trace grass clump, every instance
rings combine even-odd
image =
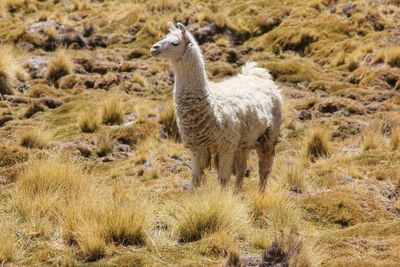
[[[102,122],[107,125],[112,125],[119,124],[123,123],[124,119],[124,111],[121,98],[118,95],[114,94],[116,95],[112,95],[105,101],[102,113]]]
[[[144,245],[147,239],[145,231],[150,227],[150,214],[152,213],[152,209],[144,196],[139,193],[139,191],[131,189],[124,189],[122,185],[119,185],[113,188],[113,200],[106,205],[106,211],[102,219],[104,236],[108,242],[114,242],[119,244],[132,245]]]
[[[89,112],[86,112],[81,115],[79,119],[79,126],[83,133],[92,133],[96,131],[99,127],[99,122],[97,117],[96,114],[93,114]]]
[[[10,221],[5,219],[6,218],[0,218],[0,223],[1,227],[0,236],[1,243],[0,248],[0,263],[5,263],[12,260],[14,252],[14,245],[16,241],[15,238],[14,228]]]
[[[110,153],[112,152],[113,146],[113,139],[108,135],[110,134],[103,133],[98,136],[97,143],[97,155],[101,157],[105,156]]]
[[[83,223],[83,225],[78,228],[75,233],[76,237],[76,241],[81,251],[82,256],[84,257],[85,261],[95,261],[105,256],[106,252],[106,243],[103,237],[97,231],[99,227],[96,222],[92,222],[91,224],[87,223]]]
[[[58,97],[58,96],[62,95],[60,93],[56,91],[56,89],[47,85],[43,84],[36,84],[29,88],[25,94],[29,97],[34,98],[38,98],[45,95]]]
[[[276,167],[279,171],[278,172],[279,177],[283,187],[290,191],[297,193],[303,193],[307,191],[308,187],[308,178],[307,180],[305,169],[301,161],[299,162],[285,160],[281,160],[276,162]]]
[[[397,127],[393,129],[392,130],[390,138],[390,145],[392,149],[392,150],[396,150],[400,148],[400,127]]]
[[[276,187],[271,187],[269,191],[262,195],[254,194],[248,200],[251,211],[256,224],[266,229],[264,233],[258,233],[266,235],[266,241],[258,237],[257,239],[262,241],[261,245],[268,244],[273,244],[267,250],[279,249],[284,254],[289,266],[320,266],[321,260],[321,255],[313,241],[306,237],[304,232],[300,233],[300,230],[304,231],[304,223],[300,209],[289,196],[287,192]]]
[[[20,145],[24,147],[31,148],[37,148],[42,149],[46,147],[47,147],[50,142],[51,137],[50,136],[45,130],[41,129],[42,130],[36,129],[32,129],[30,130],[25,132],[21,134],[20,139]]]
[[[26,151],[18,147],[2,145],[1,147],[0,145],[0,168],[3,167],[8,167],[13,165],[16,164],[24,162],[29,158],[29,153]]]
[[[383,146],[384,144],[384,137],[382,134],[382,125],[379,125],[379,123],[374,123],[374,124],[367,127],[363,130],[361,138],[361,142],[362,150],[364,151],[368,151],[377,149]]]
[[[146,79],[140,74],[136,73],[132,76],[131,81],[132,83],[136,83],[142,86],[142,87],[146,87],[147,83]]]
[[[63,231],[63,238],[70,243],[77,243],[85,260],[90,261],[97,260],[105,255],[105,248],[107,244],[112,243],[120,245],[144,245],[147,241],[147,236],[146,231],[151,228],[151,216],[153,209],[149,202],[138,190],[126,185],[118,184],[110,188],[100,184],[96,185],[96,187],[92,184],[91,190],[70,203],[65,207],[61,214],[61,227]]]
[[[46,76],[49,81],[53,83],[57,82],[60,78],[67,75],[71,73],[72,71],[73,64],[71,60],[64,50],[59,50],[54,56],[47,66],[47,72]]]
[[[0,46],[0,55],[1,53],[0,62],[0,95],[13,95],[14,93],[14,84],[16,77],[16,64],[14,59],[12,55],[12,50],[7,46]]]
[[[221,191],[220,186],[203,186],[202,188],[185,196],[180,202],[175,204],[171,219],[171,224],[174,229],[174,233],[180,242],[190,242],[199,240],[213,234],[221,232],[227,233],[234,238],[243,237],[249,226],[249,220],[247,208],[238,196],[235,196],[231,191],[225,190]]]
[[[392,67],[400,67],[400,48],[398,47],[389,47],[382,50],[380,50],[373,60],[373,63],[381,63],[385,62],[387,64]]]
[[[251,212],[256,223],[261,226],[266,226],[270,229],[274,229],[278,231],[298,229],[300,225],[301,221],[301,213],[291,200],[288,195],[285,191],[271,190],[263,194],[257,194],[250,196],[249,200],[249,204]]]
[[[67,158],[58,158],[37,159],[30,161],[25,169],[19,177],[16,183],[16,189],[13,197],[16,209],[23,219],[27,219],[38,218],[44,216],[55,216],[65,204],[66,202],[85,194],[89,186],[88,181],[84,175],[80,166],[71,159]]]
[[[45,109],[44,105],[37,101],[33,101],[28,107],[25,112],[24,115],[25,118],[30,118],[35,114],[39,112],[41,112],[45,110]]]
[[[159,121],[162,126],[163,126],[163,130],[167,137],[175,140],[178,141],[180,140],[180,136],[175,114],[174,110],[174,106],[172,101],[170,101],[170,102],[161,112],[159,116]]]
[[[306,140],[306,157],[313,161],[320,157],[328,157],[331,153],[331,145],[328,136],[327,131],[322,128],[313,128],[309,133]]]

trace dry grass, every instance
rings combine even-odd
[[[115,94],[111,94],[107,99],[104,104],[102,112],[102,122],[107,125],[111,125],[120,124],[124,121],[124,116],[125,114],[123,106],[121,97],[119,95]]]
[[[397,211],[400,205],[394,194],[399,183],[399,147],[398,120],[387,116],[397,112],[399,104],[398,49],[394,46],[399,8],[395,0],[382,0],[381,4],[352,1],[353,9],[344,1],[254,1],[250,5],[244,1],[188,1],[168,0],[151,3],[118,0],[96,1],[54,1],[6,0],[0,2],[0,41],[13,46],[20,57],[13,57],[8,80],[16,96],[0,96],[0,206],[0,217],[5,215],[12,230],[4,239],[14,237],[13,251],[6,264],[30,266],[56,265],[69,266],[90,265],[147,266],[172,265],[222,265],[227,255],[260,255],[273,244],[287,255],[289,266],[339,266],[396,265],[399,258]],[[213,81],[235,74],[246,61],[255,61],[270,70],[285,99],[285,120],[271,177],[264,196],[257,193],[257,157],[252,152],[248,166],[250,173],[243,189],[236,197],[212,184],[193,191],[184,191],[181,185],[190,179],[190,151],[180,143],[162,137],[180,140],[170,96],[173,80],[168,60],[150,58],[148,49],[167,32],[167,20],[184,22],[201,39],[207,71]],[[69,75],[47,79],[46,65],[63,45],[63,31],[51,26],[29,36],[31,24],[50,19],[67,27],[66,42],[73,42],[82,31],[88,47],[80,50],[78,45],[69,43],[68,54],[75,60]],[[50,128],[58,145],[45,146],[42,150],[21,148],[18,135],[43,122]],[[81,146],[92,152],[92,144],[102,134],[106,135],[103,155],[115,149],[109,156],[67,159],[53,158],[64,145]],[[63,101],[63,106],[34,115],[23,116],[28,103],[44,95]],[[372,142],[381,139],[384,145],[368,145],[371,149],[364,151],[361,136],[375,119],[380,121],[382,130]],[[307,144],[305,139],[316,125],[333,135],[325,139],[319,135]],[[123,99],[103,113],[103,101],[108,102],[116,92],[124,92]],[[97,107],[99,126],[84,114],[89,107]],[[125,112],[128,125],[103,126],[104,113],[112,114],[104,124],[122,123]],[[321,258],[317,248],[322,244],[327,246],[328,258]],[[32,76],[31,80],[18,66],[20,62]],[[34,176],[25,188],[20,182]],[[84,134],[82,130],[93,131],[97,127],[96,134]],[[380,23],[384,24],[384,30],[374,29]],[[307,148],[311,151],[309,157],[304,155]]]
[[[125,245],[144,245],[147,241],[146,231],[150,231],[153,211],[150,201],[133,185],[117,184],[112,187],[97,183],[90,179],[81,166],[72,158],[59,158],[40,159],[31,161],[18,179],[13,197],[14,206],[23,220],[28,221],[34,220],[38,222],[41,218],[47,218],[42,222],[49,222],[56,228],[60,227],[62,235],[67,244],[77,244],[79,248],[79,254],[81,258],[87,261],[97,260],[105,255],[106,245],[110,243]],[[40,236],[44,235],[43,231]]]
[[[67,54],[65,50],[58,50],[47,66],[47,71],[46,76],[49,81],[53,83],[56,83],[60,78],[69,74],[72,72],[73,63],[69,56]]]
[[[108,203],[103,219],[103,225],[102,225],[105,238],[109,242],[114,242],[118,244],[133,245],[144,245],[147,239],[146,232],[151,226],[151,215],[153,211],[148,201],[138,190],[130,189],[126,189],[124,185],[116,185],[114,188],[112,201]]]
[[[311,239],[305,237],[304,224],[301,212],[299,208],[290,197],[287,191],[279,189],[279,187],[272,185],[266,193],[262,195],[252,195],[248,200],[255,223],[267,229],[265,233],[258,233],[266,237],[257,237],[253,242],[263,247],[270,244],[282,250],[286,255],[289,262],[289,266],[320,266],[322,258],[322,254]]]
[[[140,84],[142,87],[146,87],[147,85],[147,83],[146,78],[141,75],[137,73],[136,73],[132,76],[131,81],[131,82]]]
[[[82,194],[86,194],[86,191],[89,186],[88,181],[84,175],[82,170],[79,165],[75,164],[73,159],[69,158],[51,158],[47,159],[41,159],[30,161],[24,172],[20,176],[16,184],[16,189],[14,197],[15,206],[21,217],[26,220],[30,218],[36,218],[44,216],[55,216],[67,201],[78,197]]]
[[[397,128],[392,129],[392,132],[390,138],[390,145],[393,150],[398,150],[400,147],[400,129],[399,127],[395,127]]]
[[[85,112],[79,117],[79,121],[78,123],[81,130],[85,133],[92,133],[96,131],[99,127],[99,121],[96,114],[92,112]]]
[[[16,76],[16,62],[14,57],[13,56],[12,50],[10,47],[2,45],[1,47],[0,45],[0,54],[2,55],[0,59],[0,94],[5,95],[13,95],[14,93],[14,88]]]
[[[5,263],[12,260],[14,255],[14,249],[16,241],[15,232],[14,230],[15,224],[4,218],[0,218],[0,224],[2,228],[0,232],[0,238],[1,242],[0,249],[0,263],[4,264]]]
[[[28,107],[25,111],[24,113],[24,117],[26,118],[30,118],[35,114],[39,112],[44,111],[45,109],[44,105],[37,101],[33,101]]]
[[[283,231],[288,232],[293,230],[297,230],[301,224],[301,213],[290,198],[288,194],[285,191],[275,190],[272,189],[261,195],[257,194],[250,196],[249,201],[249,205],[254,219],[259,225],[267,226],[271,233],[279,233]]]
[[[28,131],[21,134],[20,139],[20,145],[24,147],[31,148],[37,148],[42,149],[48,146],[51,140],[51,136],[46,130],[42,129],[32,129]]]
[[[113,140],[108,133],[101,133],[103,134],[99,134],[97,138],[97,155],[101,157],[105,156],[110,153],[112,152],[113,146]]]
[[[223,231],[219,231],[206,235],[201,242],[199,250],[201,254],[209,256],[213,256],[226,257],[233,253],[237,253],[238,249],[235,243],[234,237],[228,232]]]
[[[172,101],[170,101],[167,105],[161,112],[159,116],[159,121],[162,126],[163,124],[163,130],[168,137],[178,141],[180,140],[179,130],[177,124],[176,118],[174,110],[174,106]]]
[[[393,67],[400,67],[400,48],[398,47],[390,47],[380,50],[373,60],[373,63],[380,63],[384,62],[390,66]]]
[[[180,242],[193,242],[204,238],[209,235],[221,232],[225,232],[233,238],[244,237],[249,225],[249,221],[248,212],[246,206],[238,196],[234,196],[232,192],[224,189],[222,192],[219,186],[212,186],[208,185],[183,197],[178,203],[173,203],[171,214],[170,223],[173,228],[174,234]]]
[[[382,125],[378,123],[373,123],[373,124],[365,128],[362,133],[361,138],[361,142],[362,150],[365,151],[374,150],[383,147],[385,143],[384,137],[382,134]]]
[[[3,167],[8,167],[13,165],[16,164],[24,162],[29,158],[29,153],[26,151],[16,146],[7,145],[3,145],[1,146],[0,147],[0,168]]]
[[[76,237],[76,242],[77,242],[82,254],[85,261],[95,261],[105,256],[106,252],[106,243],[103,237],[98,233],[99,227],[96,222],[92,221],[91,223],[83,223],[77,228],[75,233]]]
[[[146,231],[150,231],[153,209],[150,201],[137,190],[131,186],[123,184],[117,184],[111,189],[102,185],[92,185],[91,190],[84,195],[79,196],[75,201],[66,206],[61,215],[61,226],[65,240],[71,243],[77,242],[85,260],[90,261],[97,260],[105,255],[106,245],[110,243],[121,245],[145,245],[147,241]]]
[[[325,129],[321,128],[313,128],[308,134],[306,138],[305,151],[306,157],[313,161],[320,157],[326,157],[330,155],[332,150],[332,148],[329,139],[328,134]]]
[[[280,159],[282,160],[275,162],[275,166],[278,170],[279,182],[282,183],[283,187],[290,191],[298,193],[302,193],[306,192],[310,186],[310,182],[307,176],[305,168],[302,162],[298,162],[294,159],[295,160]]]
[[[56,90],[56,89],[47,85],[41,84],[34,84],[36,85],[32,85],[25,94],[26,94],[26,96],[33,98],[38,98],[45,95],[50,96],[54,96],[56,97],[61,96],[61,93],[57,91]]]

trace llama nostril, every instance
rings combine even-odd
[[[150,50],[151,55],[156,56],[154,55],[160,54],[160,45],[153,45],[151,49]]]

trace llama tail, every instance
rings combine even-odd
[[[248,76],[252,75],[257,76],[264,79],[273,79],[267,69],[258,67],[256,62],[247,62],[242,68],[241,74]]]

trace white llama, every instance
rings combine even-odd
[[[247,63],[242,69],[241,74],[218,83],[209,82],[206,75],[201,49],[193,37],[182,24],[178,23],[176,27],[169,21],[169,33],[160,41],[154,44],[150,51],[153,56],[160,56],[171,59],[175,76],[174,93],[174,106],[179,130],[183,142],[192,152],[192,186],[199,186],[204,169],[209,166],[211,153],[218,156],[218,175],[221,185],[226,186],[233,171],[236,173],[236,191],[241,188],[250,149],[256,149],[259,159],[259,173],[260,177],[259,190],[264,193],[267,177],[271,170],[275,152],[275,146],[278,141],[282,116],[282,98],[280,92],[265,69],[258,68],[254,62]]]

